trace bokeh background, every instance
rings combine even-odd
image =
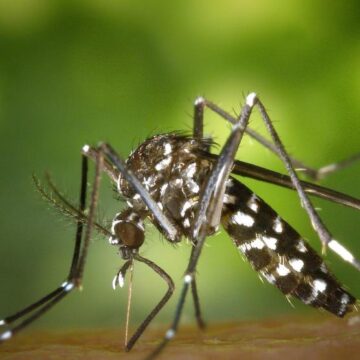
[[[10,314],[55,288],[66,277],[71,258],[75,228],[73,223],[42,200],[32,184],[31,175],[50,171],[59,187],[73,201],[77,201],[80,172],[80,150],[84,143],[96,144],[100,140],[109,141],[124,157],[148,135],[177,129],[190,131],[193,99],[200,94],[236,114],[248,91],[255,91],[260,95],[289,151],[307,163],[315,167],[339,160],[359,151],[360,130],[360,81],[359,2],[355,0],[326,2],[318,0],[296,1],[157,1],[89,0],[85,1],[1,0],[0,5],[0,235],[0,317]],[[294,301],[294,310],[281,293],[271,286],[261,282],[223,231],[209,240],[201,258],[199,269],[199,288],[205,318],[212,322],[270,317],[302,313],[312,317],[317,311]],[[97,235],[92,243],[85,272],[84,291],[74,293],[38,322],[34,326],[70,328],[124,326],[127,289],[113,291],[110,282],[122,263],[116,248],[108,245],[107,239]],[[290,191],[248,180],[244,181],[268,202],[319,250],[320,245],[296,196]],[[360,257],[360,212],[316,199],[316,205],[335,236]],[[161,265],[172,276],[179,289],[190,250],[188,245],[172,247],[148,225],[148,237],[141,254]],[[140,264],[135,267],[132,324],[139,323],[165,292],[163,281]],[[360,165],[356,165],[322,181],[327,186],[360,197]],[[282,171],[283,167],[274,155],[245,138],[237,158]],[[337,276],[360,298],[360,274],[329,253],[327,259]],[[105,176],[98,215],[107,225],[121,206],[112,193],[112,186]],[[206,132],[222,143],[229,132],[229,126],[215,116],[206,112]],[[178,292],[154,322],[169,322],[175,307]],[[188,300],[184,321],[193,322],[192,302]],[[262,123],[254,115],[251,126],[265,135]]]

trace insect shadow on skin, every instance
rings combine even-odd
[[[145,240],[145,220],[150,220],[169,243],[175,244],[186,238],[192,242],[191,255],[185,272],[182,290],[171,326],[160,343],[148,357],[155,358],[176,334],[186,296],[191,288],[197,324],[200,328],[204,327],[196,281],[196,266],[206,238],[216,232],[221,224],[238,249],[265,280],[274,285],[288,297],[292,296],[311,306],[324,309],[340,317],[356,309],[356,300],[334,277],[322,259],[286,221],[282,218],[264,201],[231,175],[231,173],[252,178],[296,190],[303,206],[323,246],[323,251],[327,247],[360,271],[360,262],[339,242],[335,240],[322,221],[309,199],[308,194],[324,198],[360,210],[360,200],[344,194],[299,179],[294,167],[301,168],[304,174],[316,180],[349,165],[360,158],[359,154],[336,164],[331,164],[317,170],[309,167],[288,155],[263,105],[255,93],[246,96],[246,102],[236,119],[213,103],[201,97],[195,100],[193,134],[189,136],[175,132],[153,136],[141,143],[124,162],[109,144],[103,143],[96,147],[85,145],[82,150],[82,170],[79,206],[75,206],[68,201],[57,188],[47,173],[46,180],[49,191],[43,187],[37,177],[33,177],[36,187],[47,201],[77,222],[75,247],[69,273],[65,281],[53,291],[36,302],[16,313],[1,320],[0,325],[7,328],[0,336],[0,341],[7,340],[41,316],[74,289],[81,287],[84,269],[91,236],[94,230],[108,237],[110,244],[117,247],[122,258],[125,262],[113,280],[113,287],[123,286],[127,271],[131,272],[135,261],[142,262],[162,278],[168,286],[165,294],[128,340],[128,330],[129,310],[128,304],[125,349],[130,350],[153,319],[167,302],[175,290],[173,280],[163,269],[150,260],[141,256],[139,252]],[[285,175],[234,159],[235,155],[245,132],[277,155],[283,162],[289,174]],[[121,197],[126,199],[127,207],[115,216],[110,230],[95,220],[101,175],[104,171],[114,183]],[[206,108],[214,112],[233,126],[219,155],[211,154],[212,140],[203,136],[203,116]],[[247,126],[254,106],[258,108],[272,141],[267,140]],[[87,208],[88,159],[95,161],[95,172],[89,205]],[[129,305],[132,298],[129,290]]]

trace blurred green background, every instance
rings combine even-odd
[[[198,1],[91,1],[2,0],[0,4],[0,137],[1,156],[0,197],[1,240],[0,245],[0,317],[10,314],[40,297],[60,284],[67,274],[71,258],[75,229],[74,224],[46,204],[34,190],[30,174],[42,175],[47,169],[69,198],[76,201],[80,174],[80,150],[84,143],[96,144],[100,140],[109,141],[124,157],[143,139],[155,133],[179,129],[191,130],[192,101],[199,95],[205,96],[231,112],[238,112],[246,94],[254,90],[260,95],[289,151],[310,165],[317,167],[359,152],[360,126],[359,90],[360,82],[359,1],[250,1],[228,0],[220,2]],[[256,273],[241,258],[224,231],[208,240],[198,268],[199,289],[205,317],[209,322],[270,317],[303,312],[312,317],[317,311],[294,301],[296,309],[292,308],[283,295],[270,285],[260,282]],[[74,293],[35,325],[45,327],[84,327],[123,326],[127,289],[112,291],[111,282],[122,263],[116,248],[108,245],[107,239],[97,235],[92,244],[85,272],[84,291]],[[247,184],[268,202],[319,250],[320,245],[294,193],[265,184],[246,180]],[[315,205],[322,208],[321,214],[335,236],[360,257],[360,212],[316,199]],[[176,248],[167,243],[148,225],[148,237],[141,253],[161,266],[171,275],[179,289],[190,248],[186,244]],[[163,281],[140,264],[135,267],[134,281],[133,324],[139,323],[165,292]],[[356,165],[326,179],[323,184],[360,198],[360,165]],[[238,154],[238,158],[281,171],[284,167],[274,156],[246,138]],[[327,259],[334,271],[356,296],[360,297],[360,274],[329,253]],[[111,183],[104,178],[99,214],[107,225],[120,207],[112,194]],[[221,143],[229,132],[229,126],[210,113],[206,113],[206,133],[211,134]],[[177,292],[155,322],[169,322],[175,307]],[[184,321],[193,322],[192,303],[188,300]],[[265,134],[262,123],[254,115],[251,127]]]

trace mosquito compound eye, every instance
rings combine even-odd
[[[114,226],[114,230],[115,236],[119,239],[121,243],[129,248],[135,249],[140,248],[144,241],[144,230],[139,225],[132,222],[127,222],[123,221],[118,223]]]

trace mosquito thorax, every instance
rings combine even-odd
[[[194,210],[198,201],[201,188],[211,167],[211,162],[199,156],[200,151],[208,150],[211,145],[211,140],[207,139],[202,141],[196,140],[190,137],[174,133],[153,136],[148,139],[132,152],[126,162],[128,167],[140,181],[164,213],[179,231],[180,235],[189,236],[192,222],[194,218]],[[147,211],[140,197],[124,179],[120,177],[118,183],[119,192],[125,197],[130,208],[136,213]],[[145,215],[153,220],[150,213]]]

